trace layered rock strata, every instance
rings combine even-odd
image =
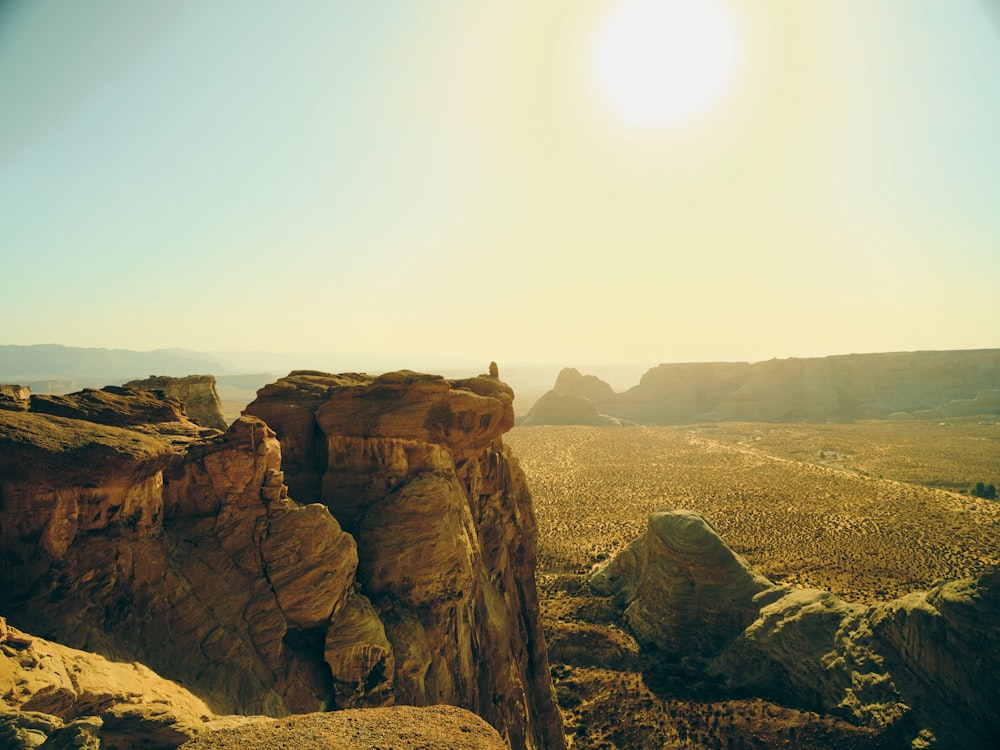
[[[324,661],[324,641],[331,622],[355,594],[356,545],[322,505],[302,506],[288,499],[280,469],[280,447],[272,431],[257,418],[241,418],[224,434],[199,427],[182,418],[177,400],[147,391],[111,390],[33,401],[31,406],[102,420],[107,424],[37,412],[0,411],[0,610],[18,627],[30,626],[43,637],[112,657],[141,662],[202,692],[214,711],[278,715],[320,709],[331,702],[331,674]],[[144,411],[148,417],[175,417],[171,421],[136,423]]]
[[[18,628],[119,661],[142,663],[195,691],[215,714],[247,713],[277,716],[328,709],[447,703],[471,709],[489,721],[512,747],[563,748],[561,721],[555,708],[534,586],[536,524],[523,475],[499,437],[513,424],[512,391],[494,376],[455,381],[410,373],[369,376],[297,373],[263,390],[252,409],[274,422],[287,446],[289,479],[300,499],[322,501],[303,505],[289,497],[278,438],[265,422],[248,412],[223,433],[190,422],[180,401],[160,391],[115,388],[31,399],[28,408],[0,408],[0,611]]]
[[[286,480],[296,498],[323,503],[357,541],[359,554],[358,581],[377,611],[395,660],[393,691],[397,703],[417,705],[448,703],[469,708],[497,728],[512,747],[562,747],[564,740],[552,692],[534,582],[536,527],[530,496],[520,467],[500,438],[513,424],[512,390],[493,375],[454,381],[405,371],[374,377],[298,371],[261,390],[245,413],[262,418],[274,427],[282,446]]]
[[[217,391],[215,377],[211,375],[190,375],[185,377],[155,376],[140,380],[133,380],[123,384],[126,388],[161,391],[183,402],[188,416],[202,426],[226,431],[228,424],[223,414],[221,401]]]
[[[856,724],[881,730],[889,747],[990,748],[1000,733],[1000,724],[991,692],[985,689],[1000,669],[1000,570],[992,569],[979,578],[939,583],[926,592],[916,592],[897,600],[868,606],[844,602],[827,591],[773,586],[724,545],[711,525],[698,514],[674,510],[651,514],[648,531],[620,554],[596,568],[590,579],[595,594],[619,597],[625,621],[642,646],[696,669],[731,691],[766,696],[799,707],[836,715]]]
[[[839,355],[819,358],[774,359],[757,363],[725,362],[660,364],[645,373],[639,384],[622,393],[614,393],[606,383],[568,367],[560,373],[552,392],[582,398],[591,404],[586,408],[577,403],[573,412],[584,420],[577,424],[591,424],[591,411],[639,424],[672,424],[696,421],[811,421],[896,418],[908,413],[918,418],[1000,413],[996,392],[1000,387],[1000,349],[911,352]],[[565,424],[565,413],[555,414],[561,421],[547,423],[551,410],[545,405],[536,412],[534,408],[526,417],[524,424]]]

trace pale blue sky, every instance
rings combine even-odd
[[[872,351],[1000,347],[1000,32],[985,0],[716,0],[736,29],[737,57],[727,92],[688,122],[627,124],[596,80],[594,52],[618,0],[376,0],[337,2],[33,0],[0,5],[0,251],[2,344],[343,353],[345,370],[396,356],[399,365],[427,368],[482,361],[566,364],[748,359]]]

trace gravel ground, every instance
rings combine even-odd
[[[281,719],[249,718],[239,726],[207,731],[181,746],[180,750],[382,750],[399,749],[508,750],[496,731],[480,718],[465,710],[449,706],[434,706],[422,708],[399,706],[385,709],[346,710],[334,712],[298,715]]]

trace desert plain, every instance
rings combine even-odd
[[[533,495],[539,528],[537,576],[554,680],[572,748],[595,748],[878,748],[891,740],[830,717],[771,702],[761,696],[728,696],[686,674],[666,671],[648,655],[641,654],[607,601],[589,593],[586,578],[594,565],[619,551],[644,531],[648,514],[662,508],[683,508],[704,514],[731,548],[775,583],[826,589],[847,600],[865,603],[896,598],[928,587],[936,580],[974,576],[1000,561],[1000,503],[970,494],[976,482],[995,483],[1000,479],[1000,426],[989,420],[966,419],[947,422],[874,420],[842,424],[725,423],[623,428],[572,426],[517,427],[505,436],[525,471]]]

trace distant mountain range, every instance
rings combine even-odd
[[[118,349],[67,347],[56,344],[40,345],[0,345],[0,380],[9,381],[57,379],[81,379],[111,376],[126,378],[146,377],[152,375],[186,376],[192,374],[234,374],[242,370],[212,355],[180,349],[161,349],[149,351],[137,351]]]

